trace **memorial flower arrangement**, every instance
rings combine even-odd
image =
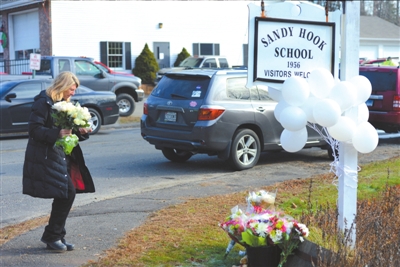
[[[89,123],[91,119],[91,115],[86,107],[81,107],[78,102],[74,105],[72,102],[61,101],[54,104],[54,105],[51,107],[57,111],[51,115],[55,120],[55,125],[63,129],[71,129],[74,131],[79,131],[79,128],[83,128],[90,127]],[[79,138],[74,134],[60,138],[59,138],[54,145],[62,147],[66,155],[70,155],[74,147],[78,144]]]
[[[283,266],[287,259],[299,245],[309,234],[309,230],[305,225],[298,222],[293,218],[279,211],[275,211],[273,206],[275,199],[276,193],[271,193],[264,191],[250,193],[247,199],[248,206],[244,213],[237,205],[231,209],[231,213],[223,222],[218,225],[230,236],[232,240],[228,247],[226,254],[231,250],[234,244],[238,243],[245,247],[278,246],[282,251],[280,257],[279,267]]]

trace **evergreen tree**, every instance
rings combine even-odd
[[[132,71],[135,75],[142,79],[142,83],[145,84],[154,84],[155,78],[156,78],[156,74],[159,69],[159,67],[154,55],[150,50],[147,44],[148,43],[146,43],[140,55],[136,58],[135,63],[135,67]]]
[[[190,57],[190,55],[184,47],[180,53],[179,53],[177,58],[174,64],[174,67],[178,67],[181,62],[188,57]]]

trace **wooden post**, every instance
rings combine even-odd
[[[357,210],[358,160],[358,153],[351,143],[341,142],[339,148],[339,166],[340,170],[338,191],[338,204],[339,220],[338,225],[341,230],[351,230],[351,246],[354,246],[356,239],[356,231],[355,218]],[[359,48],[360,26],[360,1],[342,1],[343,5],[342,27],[341,36],[341,52],[340,79],[344,81],[348,80],[355,76],[359,75]],[[356,117],[359,115],[355,112],[351,115]]]

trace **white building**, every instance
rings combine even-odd
[[[46,55],[71,56],[82,56],[91,57],[106,64],[115,69],[129,72],[134,66],[135,60],[146,44],[154,54],[161,67],[172,66],[183,47],[192,55],[222,55],[227,57],[232,65],[247,65],[248,21],[248,3],[260,5],[261,1],[68,1],[34,0],[16,0],[14,1],[1,1],[0,6],[2,23],[7,43],[0,51],[0,59],[9,60],[29,58],[29,54],[34,52]],[[400,55],[400,27],[390,23],[391,36],[380,35],[388,30],[388,24],[378,24],[371,20],[361,18],[360,56],[372,58],[390,55],[394,57]],[[271,0],[264,3],[270,4]]]
[[[368,16],[360,16],[360,45],[359,56],[364,58],[371,59],[383,58],[392,57],[400,57],[400,27],[396,25],[378,17]]]

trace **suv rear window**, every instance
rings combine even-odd
[[[394,91],[396,88],[397,73],[395,72],[383,72],[373,71],[375,72],[369,71],[360,71],[360,73],[359,74],[364,76],[369,79],[371,83],[373,92],[374,91]]]
[[[206,76],[196,76],[170,75],[166,74],[161,80],[151,94],[154,96],[160,97],[168,99],[183,99],[194,100],[203,99],[207,91],[210,82],[210,78]]]

